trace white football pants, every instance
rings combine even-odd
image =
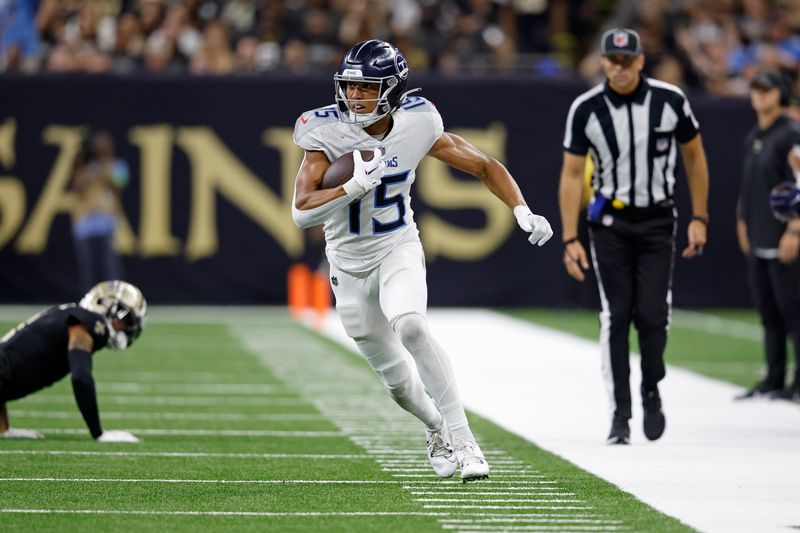
[[[430,334],[426,319],[427,295],[424,255],[420,242],[412,242],[399,245],[373,270],[363,273],[344,272],[331,265],[331,276],[337,280],[333,285],[337,310],[348,335],[355,340],[360,350],[385,385],[391,396],[399,405],[416,416],[432,430],[441,425],[443,415],[455,440],[473,440],[458,393],[452,367],[446,353]],[[425,393],[426,388],[433,400]]]

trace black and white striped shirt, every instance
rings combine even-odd
[[[563,149],[578,155],[591,154],[595,167],[592,183],[593,188],[608,199],[618,199],[628,206],[648,207],[672,198],[675,184],[675,170],[677,159],[677,147],[675,142],[688,143],[699,133],[699,125],[693,114],[685,94],[676,86],[657,80],[643,78],[632,94],[623,96],[613,91],[606,83],[600,84],[579,96],[572,104],[568,114]]]

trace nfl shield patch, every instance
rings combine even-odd
[[[656,140],[656,150],[659,152],[663,152],[667,150],[669,146],[669,139],[663,138]]]
[[[627,47],[629,38],[628,34],[625,32],[616,32],[613,36],[613,41],[614,46],[622,48]]]

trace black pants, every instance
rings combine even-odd
[[[785,386],[787,357],[786,350],[787,334],[792,341],[795,351],[795,372],[794,381],[795,385],[800,384],[800,373],[797,369],[800,365],[800,294],[800,263],[796,262],[790,265],[784,265],[776,259],[760,259],[751,255],[748,259],[748,278],[756,308],[760,315],[765,334],[764,336],[767,373],[763,383],[767,390],[781,389]]]
[[[675,217],[670,213],[650,218],[635,220],[613,217],[610,226],[592,224],[590,228],[593,261],[601,298],[600,335],[604,377],[613,393],[611,399],[615,416],[630,419],[631,413],[629,332],[631,321],[635,324],[638,334],[641,355],[642,389],[653,390],[665,375],[664,355],[671,302],[671,287],[675,239]]]

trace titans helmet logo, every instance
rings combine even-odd
[[[409,69],[408,64],[406,60],[402,55],[398,53],[395,57],[395,63],[396,71],[400,77],[404,79],[408,76]]]

